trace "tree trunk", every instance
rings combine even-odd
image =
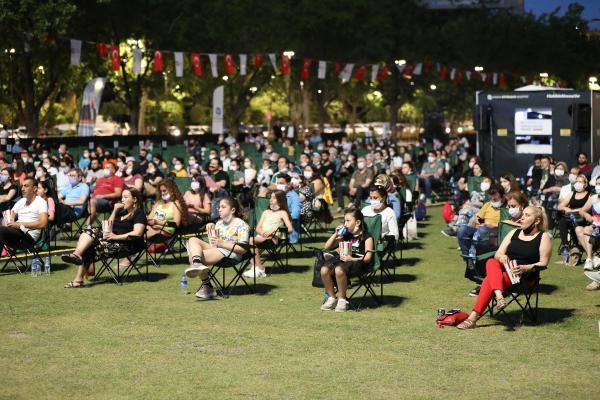
[[[131,110],[130,125],[134,132],[132,132],[141,135],[145,134],[146,127],[145,124],[145,118],[147,105],[148,95],[148,89],[145,87],[142,91],[140,100],[138,110]],[[137,132],[135,131],[137,128]]]
[[[39,132],[39,111],[36,106],[34,82],[31,59],[28,53],[24,53],[23,56],[23,83],[25,107],[24,111],[25,123],[29,137],[37,137]]]

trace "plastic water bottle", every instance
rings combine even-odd
[[[189,295],[188,286],[187,276],[184,274],[182,274],[180,282],[181,295]]]
[[[51,274],[51,266],[50,257],[46,256],[44,259],[44,273],[48,275]]]
[[[36,277],[40,276],[41,272],[42,264],[40,259],[36,257],[35,257],[32,262],[31,267],[31,275],[32,277]]]
[[[564,264],[567,265],[569,256],[569,250],[567,246],[563,246],[563,248],[561,252],[562,259]]]
[[[476,247],[477,243],[479,240],[479,232],[477,231],[473,234],[472,243],[469,250],[468,256],[471,258],[475,258],[477,253],[476,252]]]

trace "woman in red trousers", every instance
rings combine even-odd
[[[508,305],[503,296],[503,291],[511,286],[510,278],[504,268],[504,264],[507,264],[509,260],[515,260],[517,265],[512,271],[518,276],[533,270],[535,266],[547,266],[551,255],[552,247],[551,238],[546,234],[548,223],[546,213],[541,207],[530,206],[525,209],[519,222],[521,227],[508,233],[502,242],[493,259],[488,260],[486,264],[487,275],[483,282],[473,310],[467,319],[456,327],[460,329],[473,329],[494,295],[496,299],[496,308],[499,312]]]

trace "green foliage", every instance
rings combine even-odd
[[[184,124],[183,109],[182,105],[179,102],[171,100],[167,100],[159,101],[151,100],[148,101],[147,116],[148,121],[155,129],[154,131],[161,134],[167,132],[169,126],[176,126],[182,129]]]

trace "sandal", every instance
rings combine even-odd
[[[84,286],[83,281],[72,281],[63,286],[65,287],[63,288],[81,288]]]
[[[500,298],[497,298],[496,301],[496,307],[495,307],[497,311],[501,311],[505,308],[506,308],[508,304],[505,299],[504,297]]]
[[[471,329],[475,328],[477,322],[469,318],[468,318],[458,325],[457,324],[457,328],[462,330]]]
[[[62,261],[66,263],[78,265],[82,265],[83,261],[82,258],[74,253],[70,253],[72,254],[64,255],[61,257]]]

